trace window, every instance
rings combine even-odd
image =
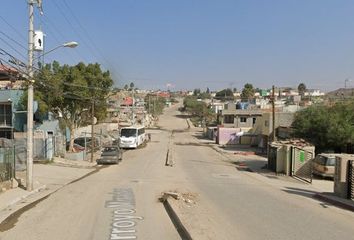
[[[245,117],[240,117],[240,122],[242,123],[246,123],[247,122],[247,118]]]
[[[0,125],[11,126],[12,126],[12,113],[11,104],[0,104]]]
[[[234,122],[234,115],[224,115],[224,123],[229,124],[233,124]]]
[[[143,128],[138,130],[138,134],[139,136],[145,133],[145,129]]]
[[[13,138],[13,129],[0,129],[0,138],[14,139]]]
[[[137,130],[135,129],[122,129],[121,132],[121,136],[126,137],[136,137],[136,134]]]
[[[256,118],[253,118],[253,126],[256,122]]]

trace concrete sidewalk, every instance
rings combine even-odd
[[[19,187],[0,193],[0,223],[1,223],[17,211],[30,204],[40,200],[76,180],[98,169],[95,163],[91,163],[84,161],[73,161],[62,159],[57,159],[51,164],[35,164],[33,171],[33,185],[34,190],[29,192],[24,189]],[[25,176],[25,172],[21,174]]]

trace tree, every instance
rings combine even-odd
[[[296,113],[293,124],[294,136],[304,138],[316,146],[316,151],[319,152],[330,150],[337,152],[340,152],[346,144],[354,142],[354,110],[354,101],[347,103],[338,103],[333,106],[314,105]]]
[[[210,93],[202,92],[204,93],[200,93],[197,97],[199,98],[197,99],[203,99],[201,100],[206,99],[210,99],[211,97]]]
[[[241,98],[244,100],[249,100],[254,97],[255,91],[255,89],[254,89],[252,84],[248,83],[246,84],[245,84],[241,94]]]
[[[216,117],[215,114],[213,114],[212,110],[208,107],[206,103],[202,101],[198,101],[196,97],[194,96],[188,96],[183,100],[184,109],[192,116],[192,120],[194,120],[194,123],[199,122],[205,121],[206,124],[215,121]]]
[[[73,151],[73,146],[75,129],[85,124],[91,119],[91,108],[93,104],[97,106],[95,114],[98,120],[105,117],[106,113],[106,98],[113,84],[109,71],[102,71],[100,65],[96,63],[87,65],[80,63],[74,66],[62,65],[55,61],[51,64],[46,64],[36,76],[35,87],[37,96],[47,105],[49,111],[53,113],[57,118],[64,122],[64,125],[70,130],[70,144],[69,151]]]
[[[194,96],[198,96],[201,92],[201,90],[199,89],[194,89],[193,94]]]
[[[216,93],[215,98],[221,100],[233,100],[234,98],[234,96],[232,90],[228,88],[229,89],[225,89],[220,91]]]
[[[128,84],[125,84],[124,89],[125,90],[127,91],[129,88]]]
[[[151,114],[156,117],[156,116],[161,115],[166,104],[166,102],[165,98],[158,96],[150,94],[149,94],[147,95],[146,95],[144,100],[145,102],[145,107],[148,113]]]
[[[135,85],[134,84],[132,81],[129,86],[130,90],[133,90]]]
[[[304,95],[307,89],[306,90],[306,85],[304,83],[300,83],[298,86],[298,91],[302,98],[303,96],[304,98]]]

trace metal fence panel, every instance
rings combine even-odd
[[[298,177],[299,178],[307,182],[312,183],[312,164],[311,159],[314,157],[312,152],[307,151],[296,147],[292,147],[292,162],[291,160],[292,168],[292,176]]]
[[[349,165],[347,169],[348,169],[348,198],[352,200],[354,200],[354,160],[350,160],[349,162],[348,160],[348,165]]]

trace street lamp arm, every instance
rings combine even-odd
[[[74,48],[78,46],[78,43],[74,41],[70,41],[72,42],[67,42],[52,49],[36,57],[34,60],[37,60],[42,57],[62,47]]]

